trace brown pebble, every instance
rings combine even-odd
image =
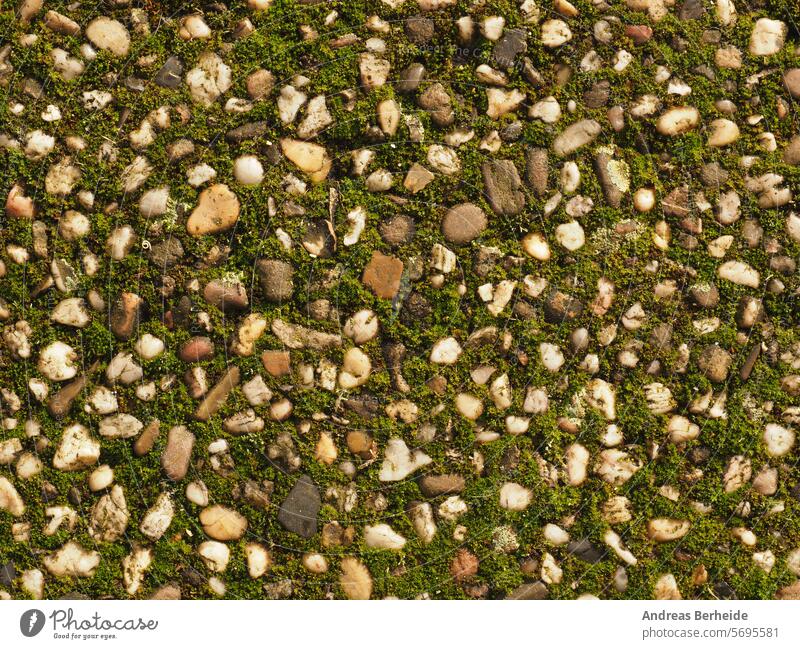
[[[286,351],[268,350],[263,352],[261,357],[262,363],[266,371],[271,375],[275,377],[285,376],[291,373],[290,352]]]
[[[362,283],[374,292],[378,298],[391,299],[398,293],[404,265],[400,259],[374,251],[370,261],[363,271]]]
[[[161,457],[161,463],[165,474],[170,480],[179,481],[183,479],[187,474],[195,441],[195,436],[184,426],[175,426],[168,432],[167,443]]]
[[[418,482],[421,491],[426,497],[431,498],[443,495],[461,493],[465,487],[465,480],[463,476],[456,474],[444,474],[442,475],[427,475],[420,478]]]
[[[756,343],[751,349],[739,372],[741,380],[744,381],[748,380],[760,355],[761,351],[761,343]]]
[[[195,419],[202,421],[208,421],[224,404],[233,388],[239,384],[240,378],[240,372],[237,366],[230,366],[226,372],[218,382],[208,393],[205,398],[200,404],[194,414]]]
[[[190,339],[180,348],[178,356],[183,362],[192,363],[207,360],[213,357],[214,351],[214,345],[210,338],[197,336]]]
[[[450,567],[450,574],[458,581],[465,580],[477,574],[479,566],[479,562],[478,557],[465,548],[461,548],[452,561]]]
[[[652,28],[646,25],[629,25],[625,27],[624,33],[628,37],[637,45],[642,45],[651,39],[653,34]]]
[[[133,448],[134,454],[138,457],[142,457],[151,451],[160,434],[160,423],[158,419],[153,419],[144,429],[134,443]]]
[[[144,304],[142,298],[134,293],[128,292],[123,292],[117,300],[112,304],[110,315],[110,327],[115,336],[120,340],[129,340],[134,334],[135,330],[138,326],[142,309]]]

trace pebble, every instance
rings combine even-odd
[[[321,504],[319,490],[309,476],[303,475],[297,480],[289,493],[280,506],[277,517],[279,523],[286,529],[305,538],[309,538],[317,534],[317,517]]]
[[[170,480],[179,481],[183,479],[187,474],[195,441],[195,437],[185,426],[175,426],[168,431],[167,442],[161,458],[161,463],[165,474]]]
[[[533,496],[532,492],[528,489],[516,483],[511,482],[507,482],[500,488],[500,506],[505,509],[512,511],[523,511],[529,506],[532,500]]]
[[[219,505],[213,505],[202,510],[199,515],[200,522],[206,535],[218,541],[232,541],[240,539],[246,532],[248,525],[247,519],[239,513],[229,508]]]
[[[326,178],[331,170],[332,162],[323,146],[290,138],[285,138],[280,141],[283,154],[302,171],[306,173],[312,182],[320,182]]]
[[[69,541],[52,553],[44,557],[42,563],[49,573],[58,577],[92,577],[101,561],[100,553],[94,550],[87,550],[74,541]]]
[[[241,156],[234,161],[234,175],[239,183],[248,186],[260,185],[263,180],[264,176],[264,171],[262,166],[258,159],[254,156]]]
[[[776,424],[767,424],[764,431],[763,437],[768,455],[775,457],[780,457],[785,455],[790,452],[794,445],[795,439],[795,434],[793,430]]]
[[[251,542],[245,546],[245,551],[247,563],[248,573],[251,578],[256,579],[267,573],[273,564],[273,560],[269,551],[259,543]]]
[[[229,90],[232,84],[232,71],[215,52],[204,52],[199,57],[197,66],[193,68],[186,74],[185,81],[193,101],[203,106],[209,107],[223,94]]]
[[[230,560],[230,550],[226,545],[217,541],[204,541],[198,547],[198,553],[206,567],[211,571],[220,573],[225,571]]]
[[[658,119],[656,123],[656,127],[659,133],[666,136],[677,136],[692,130],[698,126],[701,120],[699,111],[695,108],[691,106],[678,106],[670,109],[663,113]]]
[[[129,54],[130,46],[130,36],[126,28],[119,21],[106,17],[98,17],[90,22],[86,28],[86,36],[93,44],[100,49],[105,50],[118,57],[124,57]]]
[[[709,125],[710,133],[707,140],[707,146],[720,147],[726,146],[736,141],[739,137],[739,129],[735,122],[723,118],[712,121]]]
[[[364,529],[364,542],[367,547],[372,548],[394,550],[400,550],[406,545],[406,539],[395,531],[387,524],[382,523],[370,526],[368,524]]]
[[[738,261],[727,261],[720,265],[717,271],[717,275],[721,278],[736,284],[753,288],[758,288],[760,285],[760,273],[746,263]]]
[[[219,183],[211,186],[201,192],[196,206],[189,217],[186,226],[187,232],[195,237],[226,231],[234,226],[238,220],[240,212],[240,204],[238,199],[226,184]]]
[[[351,600],[367,600],[371,597],[373,586],[372,578],[369,571],[361,561],[353,557],[344,557],[340,562],[341,573],[339,583],[346,597]]]
[[[585,234],[581,225],[576,221],[572,221],[559,225],[556,229],[555,234],[557,242],[566,249],[570,251],[574,251],[580,249],[585,243]]]
[[[682,538],[688,533],[691,526],[688,521],[675,519],[663,518],[659,518],[648,521],[647,526],[647,533],[650,538],[657,542],[667,542]]]
[[[572,33],[566,22],[558,19],[550,19],[542,23],[541,28],[541,41],[544,46],[550,48],[556,48],[568,42],[572,39]]]
[[[553,140],[552,149],[559,157],[565,157],[570,155],[585,146],[593,142],[599,135],[602,130],[601,126],[597,121],[586,119],[577,122],[569,126],[563,131]]]
[[[669,598],[798,597],[796,545],[769,541],[792,524],[792,504],[800,492],[791,477],[800,390],[800,344],[784,305],[796,294],[800,220],[793,205],[800,139],[791,129],[792,101],[800,97],[797,37],[782,14],[725,0],[631,0],[596,5],[597,15],[571,0],[479,6],[447,0],[385,0],[356,20],[316,0],[300,2],[322,12],[281,33],[282,46],[309,51],[274,68],[253,55],[286,8],[268,0],[189,9],[164,22],[139,7],[51,7],[39,0],[20,0],[0,60],[0,81],[9,92],[0,146],[14,162],[16,176],[5,185],[0,342],[1,463],[0,506],[9,522],[9,543],[30,546],[29,558],[0,564],[0,598],[44,598],[66,578],[92,597],[225,597],[306,598],[324,584],[328,598],[525,599],[647,596]],[[607,490],[592,508],[542,509],[542,490],[570,492],[569,501]],[[753,574],[727,575],[726,547],[741,548]],[[650,569],[656,542],[676,556],[668,571]],[[711,545],[694,543],[698,516],[719,533]],[[178,542],[187,560],[165,567],[154,560]],[[136,486],[159,459],[166,485]],[[561,438],[558,445],[530,444],[544,426]],[[485,552],[501,558],[507,579],[495,580]],[[313,51],[337,51],[328,67],[314,68]],[[296,560],[267,546],[292,547],[292,538],[304,541]],[[587,564],[597,565],[598,583],[580,584]],[[117,594],[91,575],[116,575]],[[749,445],[735,442],[743,421],[750,427]],[[650,481],[653,462],[669,479]]]
[[[759,18],[755,23],[750,37],[749,46],[749,53],[756,56],[770,56],[779,52],[783,47],[787,31],[787,25],[781,21],[769,18]]]
[[[404,265],[400,259],[375,251],[372,255],[371,260],[364,269],[362,280],[363,284],[373,291],[377,297],[387,299],[394,298],[398,293]]]
[[[383,482],[395,482],[401,480],[432,461],[430,457],[420,450],[411,451],[402,439],[392,438],[387,442],[384,453],[384,459],[379,474],[379,480]]]

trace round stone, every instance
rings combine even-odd
[[[444,216],[441,226],[443,234],[448,241],[458,245],[469,243],[480,235],[487,226],[487,218],[485,212],[479,207],[470,203],[464,203],[453,207]]]
[[[263,181],[264,174],[263,168],[257,157],[248,155],[237,158],[234,164],[234,175],[237,181],[244,185],[258,185]]]

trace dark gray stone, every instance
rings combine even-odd
[[[527,51],[526,32],[524,29],[507,29],[503,34],[494,47],[493,52],[493,60],[499,67],[506,68],[511,68],[514,64],[516,58]]]
[[[147,254],[148,259],[157,267],[162,268],[167,268],[172,266],[178,262],[184,255],[184,249],[179,239],[175,237],[171,237],[165,241],[158,242],[152,245]]]
[[[399,80],[396,87],[401,92],[413,92],[417,90],[426,73],[425,67],[420,63],[412,63],[401,71]]]
[[[284,302],[292,297],[294,287],[293,282],[293,269],[290,263],[278,260],[270,260],[262,259],[257,262],[257,270],[263,294],[266,300],[275,303]]]
[[[278,514],[278,521],[284,528],[305,538],[309,538],[315,535],[317,531],[317,518],[321,503],[319,491],[309,476],[303,475],[297,481],[280,507]]]
[[[703,183],[708,187],[718,187],[723,184],[728,180],[729,174],[718,162],[711,162],[702,166],[700,170],[700,175]]]
[[[575,541],[571,541],[566,548],[568,552],[584,562],[595,564],[602,560],[606,553],[596,548],[587,538]]]
[[[17,576],[14,561],[9,561],[0,565],[0,585],[1,585],[7,588],[11,587],[13,581]]]
[[[432,121],[438,126],[443,127],[451,125],[454,121],[454,113],[450,96],[444,86],[440,82],[435,82],[427,87],[419,96],[417,101],[419,106],[428,112]]]
[[[610,82],[606,80],[603,80],[596,83],[588,90],[583,95],[583,99],[586,106],[593,109],[602,107],[608,103],[611,89],[610,86]]]
[[[257,121],[244,124],[236,128],[229,130],[226,134],[226,141],[233,143],[238,143],[243,141],[260,137],[266,134],[267,130],[267,121]]]
[[[157,73],[155,77],[155,83],[160,86],[172,89],[176,89],[181,85],[184,68],[182,61],[177,56],[170,56]]]
[[[691,297],[698,306],[704,308],[714,308],[719,302],[719,292],[715,284],[699,284],[691,287],[689,291]]]
[[[435,31],[435,25],[433,20],[422,16],[409,17],[405,22],[405,32],[408,40],[415,44],[420,45],[427,43],[433,38]]]
[[[577,299],[559,290],[554,290],[548,296],[544,304],[545,321],[552,323],[559,323],[571,320],[579,316],[583,309],[583,304]]]
[[[706,11],[702,4],[701,0],[685,0],[678,13],[678,16],[681,21],[691,20],[695,20],[700,18],[704,15]]]

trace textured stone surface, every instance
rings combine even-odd
[[[800,591],[800,479],[796,443],[800,417],[800,210],[798,206],[800,64],[796,4],[771,0],[468,1],[444,0],[318,0],[187,3],[16,0],[2,4],[0,191],[0,599],[56,598],[647,599],[797,598]],[[461,619],[442,625],[457,645]]]

